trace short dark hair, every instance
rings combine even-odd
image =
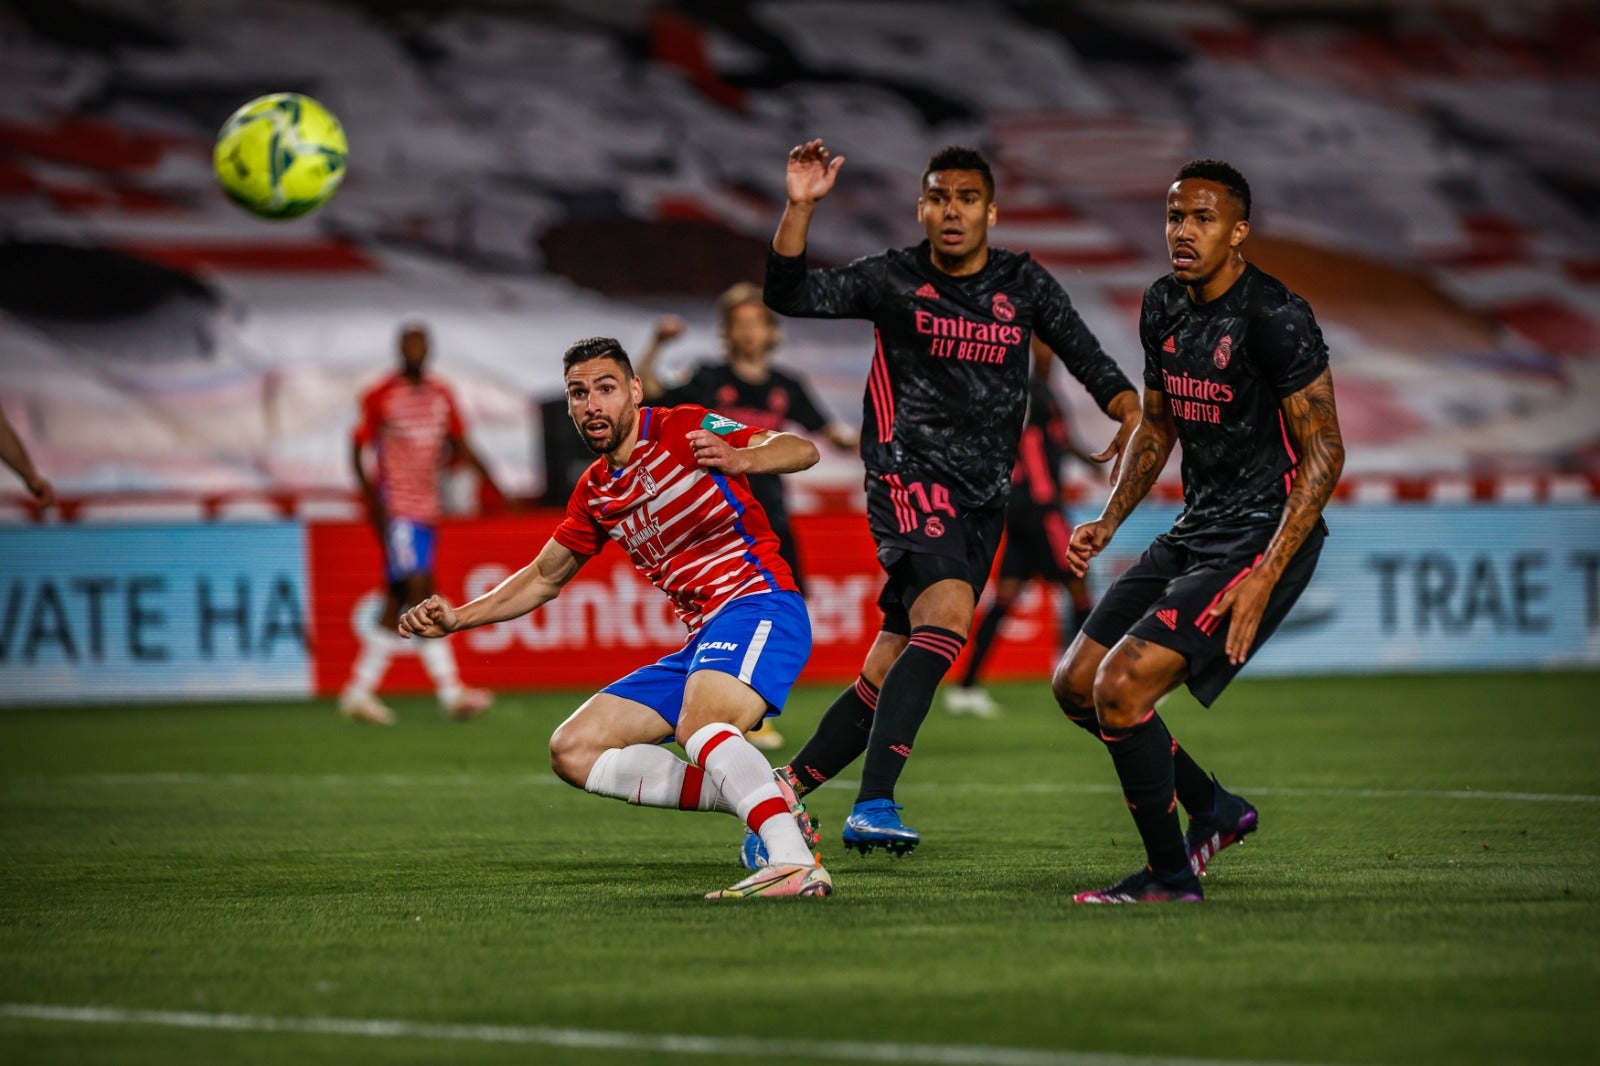
[[[635,375],[630,358],[620,342],[613,338],[596,336],[579,340],[568,347],[564,353],[563,364],[564,375],[576,365],[600,358],[612,358],[624,368],[626,378],[630,379]]]
[[[1214,159],[1197,159],[1187,163],[1180,168],[1174,180],[1176,182],[1191,178],[1211,181],[1226,187],[1230,196],[1240,205],[1243,220],[1249,220],[1251,211],[1251,191],[1248,183],[1240,171],[1225,161]]]
[[[921,179],[923,186],[933,172],[949,170],[966,170],[975,171],[981,174],[990,198],[994,197],[995,185],[992,171],[988,162],[981,152],[974,148],[958,145],[950,145],[941,149],[930,158]]]

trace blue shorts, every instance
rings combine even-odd
[[[780,591],[746,595],[725,605],[680,650],[626,676],[601,690],[651,707],[675,729],[678,723],[687,676],[701,670],[717,670],[734,676],[757,692],[768,703],[767,716],[779,715],[788,694],[808,660],[812,644],[811,626],[803,598],[796,592]]]
[[[389,519],[385,532],[385,553],[387,577],[390,583],[396,583],[418,574],[431,573],[434,569],[435,535],[434,527],[404,518]]]

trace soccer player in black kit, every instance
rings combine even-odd
[[[790,151],[786,177],[787,204],[769,252],[764,299],[774,310],[790,316],[870,319],[876,343],[864,398],[861,451],[866,471],[868,521],[887,580],[879,599],[884,621],[856,683],[839,696],[785,772],[801,795],[832,777],[865,751],[860,790],[842,835],[848,847],[909,852],[921,837],[900,819],[894,789],[941,679],[963,647],[998,544],[1027,399],[1031,336],[1036,332],[1109,415],[1122,424],[1102,459],[1118,455],[1138,421],[1138,401],[1130,383],[1082,322],[1059,283],[1026,255],[989,247],[987,237],[996,217],[993,176],[981,153],[953,146],[934,155],[924,173],[916,211],[928,239],[915,247],[888,250],[835,269],[807,269],[805,253],[811,214],[833,187],[843,161],[815,139]],[[746,863],[759,859],[746,848]]]
[[[1200,877],[1215,854],[1257,828],[1256,808],[1222,788],[1169,733],[1154,705],[1181,683],[1208,707],[1283,619],[1311,578],[1327,532],[1321,517],[1342,469],[1344,455],[1325,343],[1307,302],[1245,260],[1239,249],[1249,233],[1250,189],[1238,170],[1218,160],[1198,160],[1181,167],[1167,194],[1166,238],[1173,271],[1146,289],[1139,327],[1145,358],[1143,414],[1103,514],[1073,531],[1068,561],[1080,575],[1155,482],[1175,443],[1181,443],[1185,507],[1176,522],[1107,590],[1055,672],[1053,692],[1069,719],[1104,740],[1147,853],[1147,866],[1114,885],[1074,896],[1081,904],[1202,900]],[[1187,835],[1179,824],[1178,804],[1191,816]]]

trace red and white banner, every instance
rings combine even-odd
[[[622,552],[607,548],[585,566],[555,601],[523,618],[462,633],[453,638],[463,679],[472,684],[505,689],[596,688],[682,647],[687,634],[663,595],[640,576]],[[875,602],[883,581],[863,515],[818,515],[793,519],[804,560],[814,645],[803,682],[847,682],[855,677],[882,620]],[[307,539],[315,692],[331,695],[344,686],[358,650],[358,622],[376,617],[383,597],[382,559],[374,532],[362,523],[311,523]],[[439,594],[456,603],[481,595],[535,557],[559,521],[558,512],[533,512],[501,518],[444,522],[438,532],[437,577]],[[1057,652],[1056,592],[1034,586],[1009,618],[983,672],[986,678],[1047,677]],[[429,691],[429,685],[414,654],[397,657],[383,686],[385,691]]]

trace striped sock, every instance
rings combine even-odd
[[[705,780],[705,773],[700,767],[689,764],[665,748],[655,745],[636,744],[604,751],[596,761],[584,785],[585,791],[638,805],[672,809],[735,812],[734,807],[725,800],[720,791]]]
[[[843,691],[824,714],[815,732],[790,762],[788,768],[798,794],[803,796],[838,774],[866,750],[875,711],[879,701],[879,689],[863,676],[858,676],[853,686]]]
[[[936,688],[963,648],[965,641],[963,634],[933,626],[921,626],[913,629],[909,642],[885,677],[869,740],[857,802],[875,799],[893,799],[895,786],[911,753],[915,738],[929,710]]]
[[[691,760],[705,772],[707,779],[727,800],[750,829],[761,837],[772,864],[815,866],[815,858],[804,840],[787,802],[779,791],[771,767],[759,751],[746,740],[738,729],[725,723],[713,723],[695,731],[685,746]]]

